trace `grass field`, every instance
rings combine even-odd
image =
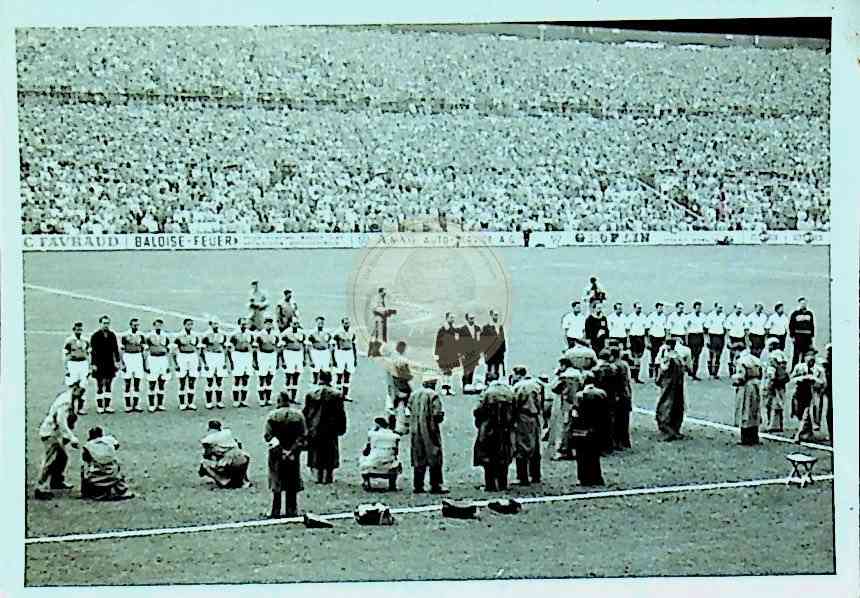
[[[332,530],[310,532],[293,525],[136,538],[28,545],[26,552],[27,585],[173,583],[354,580],[823,573],[833,572],[832,487],[825,482],[803,491],[779,486],[614,498],[531,505],[517,518],[485,514],[479,522],[451,522],[434,513],[401,515],[395,528],[362,528],[343,520]],[[348,311],[349,278],[360,256],[356,250],[281,251],[25,254],[25,284],[27,415],[27,537],[133,529],[156,528],[259,519],[268,509],[262,408],[218,411],[252,455],[250,490],[215,491],[196,475],[200,439],[213,412],[177,412],[174,381],[169,384],[167,413],[88,415],[79,422],[78,436],[98,422],[120,439],[123,466],[137,498],[127,503],[97,504],[77,499],[75,490],[48,503],[31,499],[41,456],[37,427],[62,382],[61,344],[73,320],[82,319],[89,333],[101,313],[111,314],[118,331],[135,315],[148,323],[158,313],[174,331],[182,314],[211,314],[230,322],[243,312],[248,280],[259,278],[272,297],[288,286],[294,289],[306,327],[319,312],[332,324]],[[702,299],[704,305],[784,301],[789,308],[799,294],[807,296],[819,323],[818,346],[830,340],[828,249],[821,247],[622,247],[617,248],[501,249],[494,252],[511,275],[509,364],[523,363],[537,371],[552,370],[560,348],[559,318],[593,272],[601,277],[612,300],[644,302]],[[688,441],[658,444],[652,415],[633,415],[633,450],[603,460],[604,475],[611,490],[784,477],[789,472],[784,456],[792,445],[769,441],[757,448],[738,447],[734,434],[708,427],[688,426]],[[433,497],[411,495],[408,478],[400,479],[401,492],[369,495],[361,490],[356,466],[367,428],[383,409],[384,377],[378,366],[361,359],[353,388],[355,402],[348,406],[349,430],[341,443],[341,466],[331,487],[308,483],[299,507],[317,513],[349,512],[359,503],[379,499],[394,507],[433,504]],[[446,482],[455,498],[483,498],[481,471],[471,466],[473,398],[447,398],[443,435]],[[688,384],[688,415],[731,425],[734,392],[725,379]],[[544,461],[544,483],[527,489],[512,488],[511,496],[548,496],[578,492],[575,463]],[[634,388],[636,406],[653,409],[658,390],[651,384]],[[438,323],[432,321],[423,333],[393,323],[390,336],[433,334]],[[831,453],[808,448],[820,458],[816,473],[832,472]],[[423,271],[429,279],[445,279],[446,266],[438,264]],[[381,561],[372,557],[382,544],[398,546]],[[79,458],[72,453],[69,475],[75,481]],[[435,305],[433,311],[459,307],[455,291],[451,306]],[[492,289],[476,290],[478,296],[494,297]],[[226,557],[233,564],[227,569],[218,563]]]

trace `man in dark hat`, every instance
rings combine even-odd
[[[291,395],[288,391],[281,391],[278,396],[278,407],[267,415],[264,438],[269,448],[268,458],[269,480],[269,487],[273,494],[270,518],[288,517],[297,516],[297,494],[304,489],[301,476],[300,453],[305,447],[307,437],[306,423],[302,412],[294,407]],[[281,514],[282,500],[282,492],[285,496],[285,512]]]
[[[329,484],[333,482],[333,470],[339,467],[339,437],[346,433],[347,423],[343,395],[331,386],[332,376],[330,370],[324,369],[319,372],[319,386],[307,394],[303,411],[307,426],[307,467],[316,470],[318,483]]]
[[[490,381],[483,393],[473,413],[475,424],[478,431],[474,447],[473,464],[484,468],[486,491],[508,490],[508,469],[513,457],[512,435],[514,420],[514,398],[513,391],[509,385],[491,376]]]
[[[520,486],[527,486],[531,483],[541,483],[541,456],[540,452],[541,434],[541,407],[543,396],[543,387],[538,381],[529,375],[526,367],[518,366],[513,369],[512,379],[514,398],[514,452],[518,480]]]
[[[435,348],[434,352],[438,367],[441,373],[440,378],[441,389],[443,393],[449,396],[453,394],[451,389],[452,385],[452,371],[459,366],[459,354],[458,349],[459,329],[454,326],[454,314],[448,311],[445,315],[445,323],[437,332],[435,342]]]
[[[444,412],[441,400],[435,389],[438,378],[434,375],[428,374],[423,377],[422,387],[413,392],[409,400],[411,415],[410,425],[411,443],[411,460],[413,468],[413,493],[424,493],[425,476],[429,468],[431,494],[447,494],[448,490],[443,485],[443,455],[440,425],[444,419]]]
[[[480,347],[480,328],[475,321],[474,315],[466,312],[465,317],[466,323],[459,329],[459,340],[458,351],[462,368],[462,387],[465,393],[467,386],[471,387],[474,381],[474,371],[478,366],[480,359],[481,352]]]
[[[668,441],[678,440],[684,438],[680,431],[683,422],[685,405],[685,374],[687,366],[684,359],[676,350],[677,339],[670,338],[666,340],[667,348],[659,362],[656,382],[662,388],[656,409],[656,418],[657,426],[661,436],[661,440]]]

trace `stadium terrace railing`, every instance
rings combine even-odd
[[[751,231],[643,232],[625,232],[571,231],[551,232],[537,231],[527,235],[521,232],[340,233],[273,233],[149,234],[52,235],[23,235],[23,250],[27,252],[54,251],[121,251],[275,249],[302,249],[388,247],[473,247],[480,246],[553,248],[571,246],[674,245],[830,245],[830,234],[823,231],[769,231],[761,233]]]

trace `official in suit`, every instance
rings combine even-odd
[[[473,385],[474,372],[479,363],[481,354],[480,337],[480,328],[476,322],[473,314],[465,313],[466,323],[460,329],[459,334],[458,351],[460,359],[460,363],[463,371],[462,376],[462,384],[465,392],[467,386]]]
[[[501,378],[501,370],[505,369],[505,374],[507,374],[505,366],[506,344],[506,338],[503,324],[500,320],[500,315],[498,311],[491,309],[489,312],[491,322],[485,325],[480,332],[480,345],[487,371],[485,377],[485,386],[489,382],[488,377],[493,373],[499,378]]]

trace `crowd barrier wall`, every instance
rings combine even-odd
[[[261,233],[155,234],[49,235],[23,235],[23,249],[27,252],[60,251],[115,251],[270,249],[364,248],[369,247],[525,247],[525,236],[519,232],[436,232],[424,233],[392,232],[388,233]],[[529,234],[528,246],[535,248],[554,248],[572,246],[698,245],[830,245],[830,234],[822,231],[771,231],[759,233],[749,231],[645,232],[625,232],[571,231],[549,232],[540,231]]]

